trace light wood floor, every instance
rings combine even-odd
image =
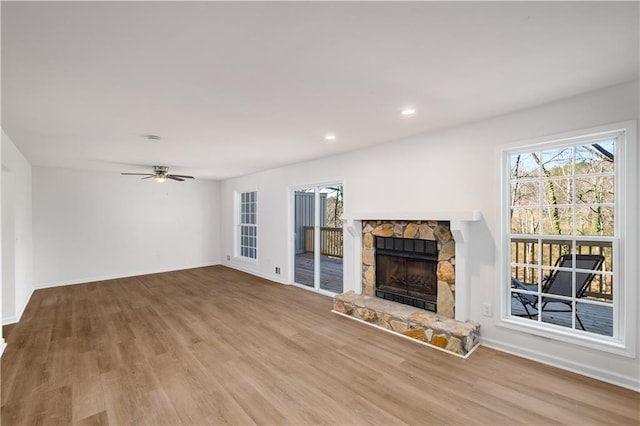
[[[99,425],[188,424],[321,424],[344,425],[367,424],[493,424],[638,424],[640,394],[482,347],[466,361],[330,313],[332,299],[299,288],[279,285],[220,266],[42,290],[35,291],[20,324],[4,327],[8,346],[2,358],[2,425],[63,424]]]

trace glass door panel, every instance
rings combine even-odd
[[[320,289],[336,293],[343,293],[343,189],[342,185],[319,187],[320,219],[318,231],[320,235],[319,242],[319,261]]]
[[[294,245],[295,249],[294,274],[294,282],[311,287],[315,287],[315,257],[314,252],[315,240],[314,236],[315,220],[315,189],[305,189],[294,192],[295,205],[294,216]]]

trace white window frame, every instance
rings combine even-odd
[[[498,248],[497,268],[500,285],[500,319],[497,325],[503,327],[530,334],[633,358],[636,354],[636,331],[638,303],[638,224],[638,186],[638,176],[637,121],[628,121],[556,135],[517,142],[500,147],[500,183],[501,187],[500,212],[500,238]],[[510,315],[511,298],[510,289],[511,270],[510,213],[510,156],[514,154],[574,145],[614,133],[620,133],[616,143],[615,190],[614,260],[613,269],[617,285],[614,289],[613,312],[614,329],[613,336],[603,336],[572,329],[559,327]]]
[[[235,251],[235,258],[252,263],[257,263],[258,259],[258,196],[258,192],[254,190],[235,192]],[[242,197],[249,194],[255,194],[255,200],[249,202],[255,204],[255,223],[243,221],[243,204]],[[255,239],[255,246],[248,246],[242,243],[243,233],[243,227],[250,227],[254,229]],[[250,249],[254,249],[255,253],[255,257],[247,256],[243,254],[243,247]]]

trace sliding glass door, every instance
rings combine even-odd
[[[336,185],[314,186],[294,191],[294,282],[308,287],[332,293],[343,293],[343,188],[341,184]]]

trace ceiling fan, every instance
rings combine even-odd
[[[183,181],[186,179],[194,179],[193,176],[182,175],[170,174],[168,172],[168,167],[164,166],[153,166],[153,173],[120,173],[123,175],[134,175],[145,176],[140,179],[146,179],[153,178],[157,182],[163,183],[168,179],[179,181]]]

